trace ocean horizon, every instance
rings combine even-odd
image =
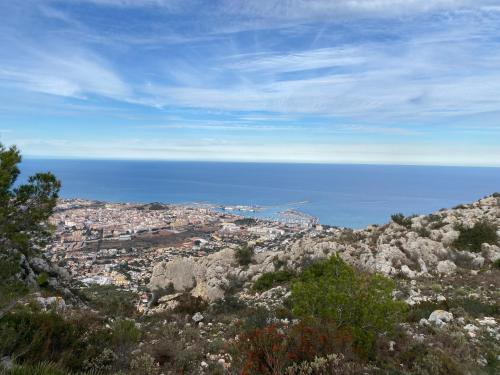
[[[28,158],[23,161],[20,181],[25,181],[28,176],[38,172],[51,171],[62,181],[61,198],[78,198],[114,202],[152,203],[157,202],[177,204],[202,203],[227,206],[234,205],[260,206],[264,210],[244,215],[271,218],[281,211],[293,209],[318,218],[322,224],[356,228],[361,228],[371,224],[382,224],[388,222],[392,213],[401,212],[405,214],[427,214],[438,210],[473,201],[500,190],[500,168],[490,167],[460,167],[352,164],[314,164],[176,161],[108,160],[80,159],[42,159]]]

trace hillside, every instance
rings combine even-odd
[[[135,290],[108,285],[85,285],[43,257],[22,260],[22,272],[18,276],[28,287],[19,297],[2,298],[0,321],[0,353],[5,374],[37,374],[33,365],[49,360],[45,374],[85,373],[120,374],[461,374],[495,374],[499,369],[500,343],[500,196],[495,194],[475,202],[427,215],[411,217],[395,214],[389,224],[357,230],[319,226],[294,232],[286,236],[235,242],[202,255],[182,252],[151,265],[152,271],[149,283]],[[141,307],[140,300],[148,294],[147,307]]]

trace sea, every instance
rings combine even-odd
[[[415,214],[425,214],[476,200],[500,190],[500,168],[412,166],[380,165],[345,165],[201,162],[89,160],[25,159],[21,165],[21,182],[37,172],[52,171],[62,182],[61,197],[66,198],[80,198],[103,201],[147,203],[155,202],[180,204],[203,203],[219,206],[232,206],[239,205],[260,207],[256,212],[240,212],[245,215],[270,218],[289,210],[295,210],[318,218],[320,223],[329,225],[356,228],[362,228],[370,224],[382,224],[389,221],[391,214],[400,212],[406,215]]]

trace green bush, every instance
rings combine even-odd
[[[246,245],[239,248],[235,251],[235,257],[237,261],[240,266],[247,266],[252,262],[254,253],[253,248],[252,248],[247,245]]]
[[[52,235],[51,226],[46,224],[56,205],[61,184],[52,173],[39,173],[28,178],[27,184],[15,184],[20,174],[19,164],[21,163],[21,156],[19,150],[15,147],[6,148],[0,143],[0,254],[6,254],[10,256],[21,253],[29,257],[34,252],[48,243]]]
[[[415,216],[409,217],[405,217],[405,215],[401,213],[397,213],[392,215],[391,216],[391,220],[396,223],[407,228],[410,228],[412,223],[411,219]]]
[[[283,271],[269,272],[262,274],[259,278],[254,284],[252,288],[256,291],[261,292],[272,288],[275,286],[286,283],[292,280],[295,275],[294,273],[288,270],[281,270]]]
[[[43,361],[51,361],[64,362],[72,359],[73,351],[79,351],[83,349],[79,338],[84,333],[81,327],[65,320],[54,312],[32,312],[27,309],[16,311],[5,316],[0,323],[0,356],[10,356],[16,358],[22,362],[26,361],[32,364]]]
[[[43,287],[47,287],[49,284],[49,276],[45,271],[38,276],[37,281],[38,286]]]
[[[253,225],[257,223],[257,220],[253,218],[242,218],[244,219],[239,219],[235,221],[234,220],[234,224],[238,225],[239,226],[248,226]]]
[[[33,365],[44,362],[53,362],[65,369],[67,374],[71,371],[81,371],[85,361],[98,355],[107,347],[111,345],[111,337],[108,329],[103,326],[102,321],[98,319],[92,314],[76,315],[71,318],[66,319],[52,311],[45,312],[24,307],[13,310],[0,320],[0,358],[6,356],[13,358],[21,365]]]
[[[488,316],[495,316],[500,314],[500,303],[495,303],[491,304],[483,302],[481,300],[474,298],[464,297],[466,298],[461,298],[450,301],[449,304],[451,308],[460,308],[469,314],[475,317]]]
[[[484,221],[476,223],[472,228],[465,228],[464,226],[460,226],[457,228],[460,233],[459,237],[452,243],[454,247],[460,250],[466,250],[474,252],[480,252],[482,243],[496,244],[498,240],[497,232],[496,234],[497,229],[494,225]]]
[[[357,347],[364,355],[369,356],[373,355],[376,340],[379,334],[391,331],[402,316],[405,304],[393,300],[392,295],[395,282],[379,274],[368,274],[360,273],[347,264],[337,255],[332,257],[328,260],[315,263],[304,271],[294,283],[292,287],[292,300],[294,313],[300,317],[318,319],[334,326],[338,329],[346,329],[351,331]]]
[[[130,344],[138,342],[141,336],[141,332],[136,326],[134,321],[130,320],[118,320],[113,324],[112,329],[112,339],[115,345],[123,345]]]
[[[500,258],[496,260],[493,263],[493,267],[497,269],[500,269]]]
[[[94,285],[90,287],[81,289],[76,291],[82,298],[87,301],[89,305],[107,316],[124,317],[133,317],[137,315],[137,309],[136,305],[138,298],[137,294],[132,292],[121,289],[113,285],[99,286],[101,285]]]
[[[440,351],[437,350],[432,352],[428,352],[424,355],[418,357],[416,361],[412,365],[412,369],[411,374],[420,375],[462,375],[466,373],[461,369],[460,364],[455,362],[451,357]]]

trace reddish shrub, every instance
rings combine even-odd
[[[295,363],[312,361],[316,358],[337,352],[350,353],[353,343],[353,338],[349,331],[333,329],[334,325],[318,325],[313,322],[308,324],[303,322],[286,330],[279,329],[274,325],[245,332],[241,337],[235,349],[234,355],[241,369],[241,373],[245,375],[261,374],[268,375],[283,374],[286,368]]]
[[[262,329],[257,329],[244,333],[240,338],[238,351],[243,357],[243,369],[242,374],[246,375],[255,374],[263,374],[275,375],[282,374],[287,366],[288,361],[287,358],[287,337],[282,333],[278,329],[274,324],[270,326]]]

